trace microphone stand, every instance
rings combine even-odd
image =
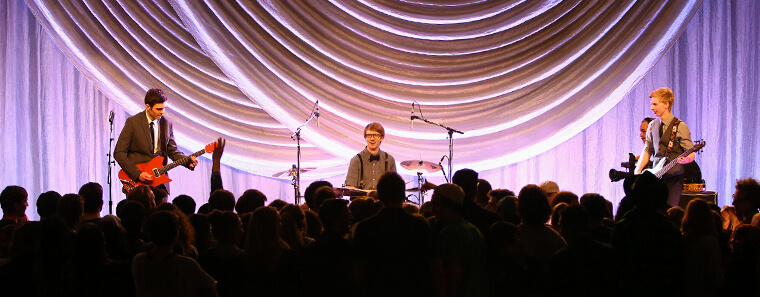
[[[296,132],[290,138],[297,141],[297,162],[291,170],[295,170],[295,174],[293,175],[293,179],[292,183],[294,187],[295,196],[295,204],[299,206],[301,198],[300,189],[300,174],[301,152],[301,148],[300,144],[301,136],[301,129],[309,123],[309,122],[316,117],[319,117],[319,113],[312,111],[310,116],[303,124],[296,128]]]
[[[116,162],[112,160],[113,156],[113,152],[112,148],[114,139],[114,127],[113,118],[109,116],[110,135],[109,139],[108,154],[107,152],[108,160],[108,167],[107,182],[109,190],[109,214],[113,215],[113,205],[112,184],[112,167]]]
[[[411,116],[411,120],[417,119],[421,120],[429,124],[435,125],[443,128],[448,131],[449,147],[448,166],[449,176],[452,176],[452,170],[453,148],[453,133],[465,134],[463,132],[441,124],[416,116]]]
[[[442,170],[442,172],[447,183],[450,182],[449,178],[446,173],[445,170]],[[438,165],[442,167],[442,163],[444,158],[448,158],[448,156],[446,155],[444,155],[439,162]],[[450,150],[452,149],[450,146]],[[449,166],[451,166],[450,164]]]

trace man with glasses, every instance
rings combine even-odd
[[[367,144],[365,148],[351,159],[345,182],[346,187],[351,187],[366,190],[376,190],[378,181],[381,175],[386,172],[395,172],[396,168],[395,159],[388,153],[379,149],[385,134],[383,126],[378,123],[374,122],[367,125],[364,130],[364,136]]]

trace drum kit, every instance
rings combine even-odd
[[[424,201],[424,197],[423,195],[426,189],[424,189],[424,185],[426,181],[423,177],[423,174],[428,174],[437,172],[442,170],[442,165],[422,160],[408,160],[400,163],[402,167],[417,174],[416,183],[417,187],[412,188],[405,190],[408,192],[417,192],[417,204],[421,206]],[[414,196],[412,193],[408,197]]]
[[[443,156],[438,164],[421,160],[410,160],[401,162],[402,167],[417,174],[417,187],[405,190],[408,192],[418,192],[417,202],[420,206],[424,201],[423,196],[425,180],[421,175],[437,172],[442,170],[441,162],[443,162],[444,158],[448,159],[448,177],[445,171],[443,173],[447,181],[451,178],[452,173],[453,153],[453,133],[464,134],[463,132],[436,122],[427,119],[422,116],[422,110],[418,102],[413,101],[410,119],[410,129],[413,130],[413,124],[414,120],[419,120],[431,125],[438,126],[447,130],[449,154]],[[319,128],[319,100],[317,99],[314,104],[311,114],[305,122],[296,128],[294,134],[290,136],[292,140],[296,141],[296,158],[297,162],[289,169],[273,174],[274,178],[292,177],[292,184],[294,188],[295,204],[300,204],[300,175],[316,169],[315,167],[301,168],[301,130],[313,119],[317,119],[317,128]],[[369,196],[373,191],[368,191],[352,188],[340,187],[342,188],[335,188],[336,195],[353,197],[362,196]],[[414,107],[416,103],[419,111],[419,116],[415,116]]]
[[[425,182],[423,175],[437,172],[442,170],[442,165],[431,162],[420,160],[408,160],[400,163],[401,167],[402,167],[417,174],[416,181],[416,187],[406,189],[407,192],[417,192],[417,199],[416,204],[421,205],[424,201],[423,195],[426,190],[423,186]],[[347,196],[352,198],[359,197],[370,196],[372,191],[365,190],[347,187],[337,187],[333,189],[338,197]],[[295,164],[289,169],[272,174],[273,177],[278,178],[292,177],[294,180],[294,186],[296,182],[295,179],[301,174],[309,172],[316,169],[316,167],[307,167],[298,169]],[[409,196],[415,196],[413,194]]]

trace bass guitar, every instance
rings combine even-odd
[[[132,180],[123,169],[118,172],[118,177],[123,186],[123,190],[128,193],[136,187],[142,185],[157,186],[173,181],[166,176],[166,172],[178,166],[188,163],[191,159],[191,157],[197,157],[205,153],[212,153],[216,147],[216,142],[213,142],[206,145],[205,148],[190,155],[163,166],[164,157],[160,156],[155,157],[149,162],[135,165],[140,171],[150,173],[154,177],[152,181],[148,183],[144,183],[138,180]]]
[[[661,178],[666,173],[676,165],[678,164],[678,158],[685,157],[694,152],[701,150],[705,145],[705,141],[700,140],[695,143],[693,147],[685,151],[677,157],[672,160],[665,158],[660,159],[651,169],[647,169],[644,171],[648,171],[655,175],[657,178]]]

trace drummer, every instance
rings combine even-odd
[[[391,171],[395,173],[396,169],[395,159],[391,155],[384,151],[380,150],[380,145],[384,139],[385,133],[383,126],[378,123],[374,122],[367,125],[364,130],[364,137],[367,144],[365,148],[351,159],[345,182],[346,187],[351,187],[366,190],[376,190],[378,180],[383,173]]]

